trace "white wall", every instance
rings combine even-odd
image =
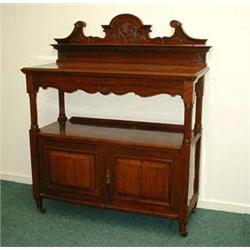
[[[3,122],[3,155],[2,178],[24,181],[30,181],[31,172],[30,167],[28,132],[30,122],[28,97],[26,93],[24,76],[19,69],[24,66],[43,64],[55,60],[56,53],[50,45],[55,37],[66,37],[71,31],[76,20],[83,20],[87,22],[86,35],[103,36],[100,24],[108,24],[115,15],[122,13],[131,13],[139,16],[145,24],[153,24],[152,36],[170,35],[172,31],[169,25],[170,20],[175,19],[179,20],[184,24],[184,28],[189,35],[199,38],[208,38],[208,44],[213,46],[208,56],[208,64],[210,68],[206,81],[203,122],[204,132],[202,155],[200,206],[242,212],[250,212],[250,168],[249,164],[250,112],[249,98],[250,92],[249,60],[250,54],[250,5],[225,5],[221,4],[205,5],[183,5],[164,4],[150,5],[128,4],[34,5],[3,5],[3,67],[2,71],[3,83],[1,95],[4,105],[4,109],[1,118]],[[82,92],[77,92],[67,97],[67,110],[68,116],[77,114],[86,116],[103,117],[156,121],[181,122],[183,117],[179,115],[183,110],[181,98],[173,98],[162,95],[146,99],[130,94],[122,97],[111,95],[106,97],[99,94],[89,95]],[[57,92],[53,90],[46,91],[39,91],[39,125],[41,126],[57,118]]]
[[[2,50],[3,48],[2,43],[2,39],[0,39],[0,172],[3,165],[2,160],[2,128],[2,100],[3,102],[2,93],[2,80],[3,76],[2,72]],[[2,38],[2,7],[0,4],[0,38]]]

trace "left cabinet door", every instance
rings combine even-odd
[[[51,196],[56,198],[85,203],[103,203],[101,190],[103,171],[101,164],[101,154],[98,150],[98,146],[94,144],[78,143],[70,141],[49,139],[41,138],[39,143],[40,161],[40,176],[42,191],[45,196]]]

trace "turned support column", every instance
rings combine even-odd
[[[189,180],[190,158],[191,149],[192,131],[192,116],[193,112],[194,94],[194,83],[191,81],[185,81],[184,84],[183,100],[184,104],[184,132],[182,146],[182,166],[183,176],[181,190],[181,205],[178,219],[179,225],[179,231],[182,236],[187,236],[187,232],[186,228],[188,211],[188,190]]]
[[[36,99],[37,97],[37,93],[32,91],[32,92],[27,93],[29,94],[30,104],[30,114],[31,120],[30,131],[34,132],[38,132],[39,130],[37,115],[37,103]]]
[[[30,142],[30,146],[31,164],[32,172],[33,194],[34,198],[36,202],[37,207],[41,213],[46,211],[42,208],[42,198],[40,195],[41,191],[40,190],[39,166],[38,143],[38,134],[39,130],[37,114],[37,98],[38,88],[36,84],[32,75],[28,74],[26,78],[26,81],[27,91],[29,95],[30,105],[30,111],[31,123],[29,132]]]
[[[59,100],[59,113],[58,120],[60,124],[64,124],[67,120],[67,118],[65,114],[65,100],[64,91],[60,90],[58,90]]]

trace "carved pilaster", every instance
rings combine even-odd
[[[191,141],[192,131],[192,119],[193,111],[194,93],[194,83],[192,82],[185,82],[184,85],[184,92],[183,96],[184,106],[184,128],[183,145],[186,144],[190,145]]]
[[[204,81],[204,77],[202,77],[198,82],[196,85],[195,91],[196,95],[196,106],[195,123],[194,130],[195,134],[200,133],[201,133],[202,127],[202,107],[203,95]]]
[[[203,101],[204,83],[204,77],[200,78],[196,85],[195,91],[196,93],[196,110],[195,121],[194,132],[195,134],[200,133],[201,135],[202,129],[202,105]],[[195,170],[194,189],[194,193],[199,193],[199,185],[200,165],[200,161],[201,141],[201,137],[200,137],[195,146]]]

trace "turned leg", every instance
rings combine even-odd
[[[65,127],[65,124],[67,120],[67,118],[65,114],[65,101],[64,92],[61,90],[59,90],[59,115],[58,120],[60,124],[61,125]]]
[[[184,103],[184,134],[182,144],[181,156],[182,164],[182,175],[181,180],[182,184],[180,188],[180,207],[178,215],[179,229],[180,235],[184,237],[187,236],[187,232],[186,228],[188,212],[188,194],[189,188],[190,160],[191,151],[192,143],[192,118],[193,114],[194,94],[194,82],[190,81],[184,81],[184,93],[182,96]]]
[[[38,209],[40,213],[46,213],[46,209],[42,207],[43,200],[41,197],[39,198],[34,199],[36,200],[37,209]]]
[[[188,234],[186,227],[186,223],[179,223],[179,231],[181,236],[186,237]]]

